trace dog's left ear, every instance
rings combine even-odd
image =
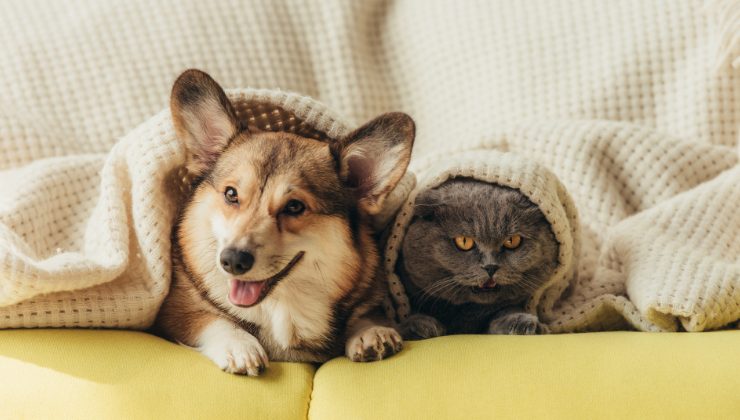
[[[191,69],[182,73],[175,82],[172,89],[170,105],[174,127],[179,139],[184,141],[190,155],[186,165],[188,172],[199,177],[207,172],[215,163],[220,155],[226,148],[233,137],[239,130],[235,110],[220,85],[206,73],[196,69]]]
[[[381,211],[384,200],[402,178],[407,168],[410,158],[415,135],[415,125],[411,117],[404,113],[396,112],[381,115],[353,132],[343,139],[333,145],[332,150],[339,163],[339,175],[344,184],[356,191],[360,209],[371,216]]]

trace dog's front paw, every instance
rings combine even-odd
[[[346,354],[352,361],[361,362],[378,361],[389,357],[398,352],[402,349],[403,345],[401,336],[394,328],[379,326],[371,326],[361,330],[355,334],[347,341],[346,348]]]
[[[427,315],[419,314],[413,314],[401,323],[399,327],[400,332],[404,339],[424,339],[431,338],[443,335],[447,332],[445,328],[436,318]]]
[[[217,320],[207,327],[201,335],[199,351],[214,362],[224,371],[236,374],[245,374],[249,376],[258,376],[270,364],[266,353],[259,341],[254,336],[224,320]]]
[[[545,334],[549,333],[549,329],[545,324],[541,323],[535,315],[517,312],[505,315],[495,319],[490,322],[488,330],[489,334],[531,335],[540,334]]]

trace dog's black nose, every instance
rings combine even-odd
[[[487,265],[482,268],[488,273],[488,274],[491,278],[493,276],[499,267],[498,265]]]
[[[224,270],[229,273],[235,275],[240,275],[245,273],[250,270],[254,262],[254,257],[251,253],[233,248],[227,248],[220,253],[220,262]]]

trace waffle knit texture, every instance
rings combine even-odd
[[[414,116],[418,130],[411,168],[421,179],[425,160],[433,154],[482,149],[517,153],[551,170],[569,191],[580,213],[583,253],[578,264],[579,294],[552,307],[574,317],[563,321],[562,330],[608,327],[626,321],[640,329],[714,329],[740,318],[740,171],[738,167],[740,108],[740,3],[736,0],[668,2],[664,1],[502,1],[391,0],[298,2],[289,0],[257,1],[242,5],[191,0],[132,0],[127,2],[12,0],[0,2],[0,137],[0,326],[109,326],[142,328],[149,324],[169,284],[169,235],[184,153],[174,139],[166,107],[172,82],[183,69],[194,67],[207,71],[224,86],[272,89],[234,91],[231,95],[265,95],[254,108],[290,113],[330,137],[388,110],[402,110]],[[340,121],[323,107],[301,96],[282,94],[276,88],[315,97],[343,116]]]

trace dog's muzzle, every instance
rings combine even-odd
[[[288,275],[292,269],[301,259],[306,252],[300,250],[291,260],[287,265],[276,274],[267,279],[259,281],[244,281],[233,278],[230,282],[230,289],[229,298],[230,302],[236,306],[243,307],[250,307],[256,305],[264,299],[280,281]]]

